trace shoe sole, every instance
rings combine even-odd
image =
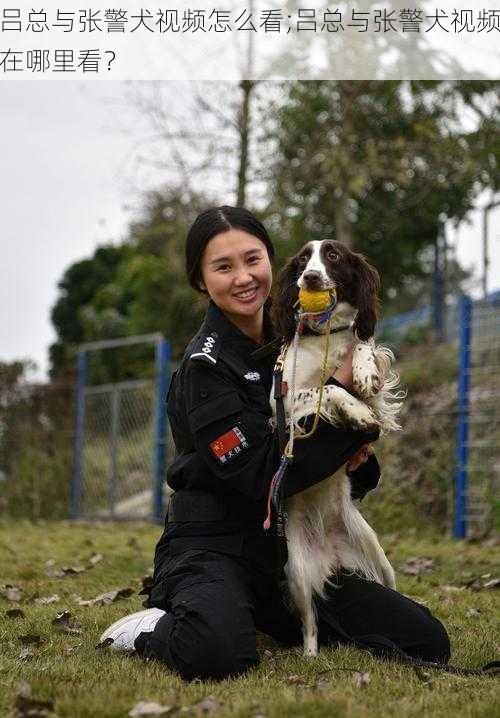
[[[137,620],[142,614],[144,617],[148,616],[151,618],[158,613],[158,621],[161,616],[165,615],[165,611],[157,608],[153,608],[151,609],[147,609],[123,617],[112,624],[103,632],[99,640],[100,643],[104,642],[108,637],[109,639],[111,633],[116,633],[118,629],[124,626],[132,620]],[[151,613],[153,610],[155,614]]]

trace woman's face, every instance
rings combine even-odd
[[[272,269],[265,244],[258,238],[242,230],[231,229],[213,237],[208,243],[202,256],[201,263],[202,288],[206,289],[211,298],[225,314],[249,318],[258,314],[270,293],[272,281]]]

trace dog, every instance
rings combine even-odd
[[[391,369],[394,356],[390,349],[375,345],[373,337],[377,319],[380,282],[378,273],[361,254],[353,252],[336,240],[310,241],[287,263],[279,276],[272,311],[275,328],[288,345],[283,371],[283,380],[289,388],[283,403],[288,427],[292,410],[295,434],[304,433],[304,420],[317,412],[324,353],[325,333],[330,330],[326,377],[330,377],[352,351],[353,384],[355,396],[337,384],[323,386],[320,416],[335,425],[367,430],[380,427],[381,433],[401,429],[396,419],[402,405],[403,392],[394,392],[400,379]],[[351,498],[349,478],[339,473],[286,500],[288,560],[286,570],[291,599],[302,620],[305,656],[315,656],[318,651],[317,626],[313,600],[314,594],[323,597],[325,588],[340,567],[392,588],[396,586],[394,571],[378,541],[376,534],[363,517]],[[300,289],[331,292],[336,301],[329,324],[320,316],[309,316],[307,332],[300,337],[297,349],[295,373],[292,342],[297,326],[295,315]],[[365,446],[347,465],[353,471],[373,450]],[[294,387],[293,408],[290,398],[292,382]],[[272,397],[271,401],[276,417],[276,408]]]

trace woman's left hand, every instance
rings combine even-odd
[[[350,346],[346,354],[342,365],[337,369],[335,371],[332,376],[339,382],[349,391],[353,391],[353,369],[352,365],[353,353],[353,346]]]
[[[374,454],[374,448],[369,444],[365,444],[356,452],[346,464],[346,469],[348,472],[352,472],[359,468],[360,466],[368,460],[369,456]]]

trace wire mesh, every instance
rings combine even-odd
[[[152,498],[155,384],[152,379],[86,388],[84,394],[85,414],[81,481],[81,514],[88,517],[108,517],[146,519],[152,516]]]
[[[499,490],[500,486],[500,306],[490,301],[477,301],[472,305],[469,374],[469,401],[467,446],[468,452],[467,470],[468,478],[466,493],[466,512],[467,536],[472,537],[483,536],[498,524],[500,512]]]

